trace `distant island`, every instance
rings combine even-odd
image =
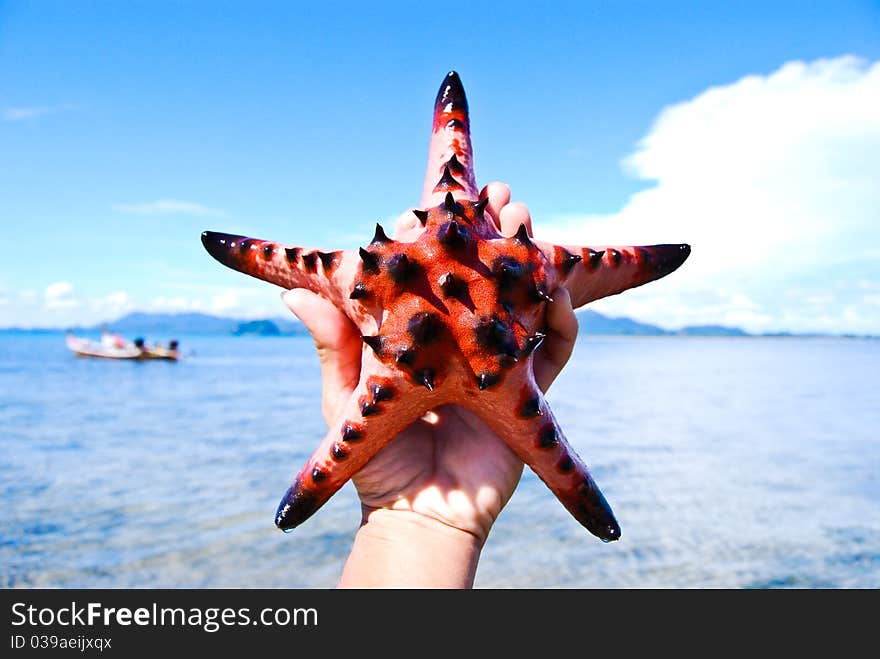
[[[716,325],[687,326],[678,330],[667,330],[655,325],[644,323],[625,317],[615,317],[607,316],[591,310],[577,312],[580,325],[580,334],[593,335],[663,336],[752,336],[740,328],[727,327]]]
[[[306,328],[299,320],[282,318],[260,319],[240,319],[216,316],[202,313],[160,313],[132,312],[113,321],[86,327],[71,327],[75,333],[97,333],[103,325],[129,338],[141,336],[150,340],[167,340],[178,336],[207,335],[279,337],[308,335]],[[590,310],[577,311],[581,334],[598,336],[669,336],[744,337],[815,337],[832,335],[779,332],[759,334],[749,333],[740,328],[717,325],[694,325],[675,330],[668,330],[652,324],[644,323],[625,317],[612,317]],[[65,331],[58,328],[0,328],[2,333],[59,333]],[[870,337],[858,337],[847,335],[847,338],[874,338]]]

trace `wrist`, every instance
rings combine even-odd
[[[472,588],[484,538],[473,533],[450,525],[436,518],[410,510],[376,509],[364,507],[364,519],[355,537],[354,545],[339,583],[339,588]]]

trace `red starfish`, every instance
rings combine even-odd
[[[580,524],[605,541],[618,539],[621,532],[610,508],[579,456],[571,449],[534,380],[531,355],[543,340],[544,304],[557,286],[568,289],[574,307],[657,279],[677,269],[691,253],[688,245],[657,245],[645,247],[587,247],[561,246],[534,240],[523,224],[514,237],[503,237],[485,211],[489,199],[480,197],[474,175],[467,102],[458,74],[448,73],[436,98],[427,174],[420,210],[413,210],[412,241],[392,241],[378,224],[372,243],[358,251],[322,251],[222,233],[204,232],[201,240],[210,254],[225,265],[287,289],[306,288],[328,299],[357,325],[364,339],[360,380],[339,418],[287,491],[275,517],[277,526],[288,531],[307,519],[394,437],[429,411],[445,404],[462,405],[479,416],[543,480]]]

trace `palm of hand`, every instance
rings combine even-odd
[[[436,424],[421,420],[406,429],[369,462],[353,479],[363,503],[367,508],[387,508],[412,511],[431,517],[451,526],[484,536],[516,488],[524,465],[500,439],[473,414],[460,406],[448,405],[438,409]]]

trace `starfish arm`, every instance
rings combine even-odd
[[[534,382],[530,380],[512,399],[509,392],[492,393],[487,397],[485,391],[478,403],[470,407],[497,435],[505,441],[514,453],[536,473],[580,524],[604,541],[614,541],[620,538],[620,528],[610,507],[581,459],[568,443],[550,409]]]
[[[690,255],[690,246],[686,244],[669,244],[646,246],[620,246],[600,247],[562,246],[539,241],[535,241],[549,261],[554,264],[571,296],[573,307],[577,308],[595,300],[622,292],[664,277],[678,268]]]
[[[306,520],[316,511],[394,437],[421,417],[428,409],[420,397],[413,395],[414,386],[400,377],[374,374],[391,372],[366,355],[364,359],[366,364],[359,383],[351,395],[339,417],[321,443],[297,475],[279,505],[275,520],[277,526],[285,531],[291,530]]]
[[[421,201],[422,208],[438,205],[449,191],[457,199],[477,200],[479,193],[476,184],[473,163],[473,153],[470,135],[470,121],[466,96],[459,76],[453,71],[448,74],[441,85],[435,101],[433,125],[429,148],[428,163]]]
[[[292,246],[265,240],[217,232],[205,231],[202,235],[202,242],[206,250],[219,262],[233,269],[287,289],[302,288],[308,289],[332,301],[352,317],[357,315],[349,298],[352,288],[352,281],[360,259],[357,253],[348,251],[322,251],[304,247]]]

